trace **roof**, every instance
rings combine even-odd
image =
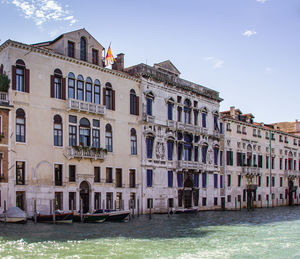
[[[164,69],[162,70],[166,70],[177,75],[180,75],[180,72],[174,65],[170,60],[168,60],[158,63],[154,64],[155,69],[156,68],[158,67]]]

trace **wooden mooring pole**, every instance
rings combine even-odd
[[[36,204],[36,200],[34,200],[34,222],[36,225],[37,221],[37,211]]]
[[[139,210],[140,210],[139,206],[140,208],[139,203],[139,198],[137,201],[137,216],[139,217],[140,213]]]
[[[80,199],[80,217],[82,223],[83,221],[83,201],[84,200]]]
[[[4,214],[5,218],[4,221],[6,225],[7,219],[7,211],[6,204],[6,200],[4,200]]]
[[[55,199],[51,200],[52,204],[52,212],[53,224],[57,223],[56,222],[55,211],[55,200],[53,200]]]

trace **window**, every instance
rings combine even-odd
[[[90,146],[90,123],[88,119],[84,118],[81,118],[79,124],[79,142],[82,146],[86,147]]]
[[[75,76],[71,71],[68,75],[68,98],[75,99]]]
[[[63,192],[55,192],[55,210],[63,210]]]
[[[153,171],[149,169],[145,172],[147,172],[147,187],[152,187],[153,181]]]
[[[54,171],[55,177],[54,175],[55,181],[55,186],[61,186],[63,185],[62,172],[63,174],[62,169],[62,165],[60,164],[55,164],[54,167]]]
[[[99,65],[99,57],[98,50],[94,49],[92,49],[92,63],[98,65]]]
[[[122,169],[118,168],[116,170],[116,187],[121,188],[122,186]]]
[[[219,148],[215,147],[214,150],[214,165],[218,165],[218,160],[219,152]]]
[[[194,187],[198,188],[199,186],[199,174],[194,174]]]
[[[60,115],[55,115],[54,118],[54,146],[63,146],[63,132],[62,119]]]
[[[94,103],[96,104],[100,104],[100,86],[101,88],[100,83],[100,82],[97,78],[94,83]]]
[[[21,92],[25,92],[29,93],[29,78],[30,78],[29,74],[29,70],[25,68],[25,64],[23,60],[19,59],[18,59],[15,66],[12,66],[12,89]]]
[[[240,175],[238,175],[238,187],[242,186],[241,185],[242,176]]]
[[[25,128],[26,122],[25,113],[23,109],[19,108],[16,111],[16,142],[20,142],[25,143],[26,139],[26,133]]]
[[[136,207],[136,194],[132,192],[130,194],[130,208],[133,209],[131,208],[135,209]]]
[[[284,186],[283,185],[283,177],[280,177],[280,187]]]
[[[227,165],[231,165],[232,167],[233,163],[233,151],[227,151],[226,161],[227,159],[226,163],[227,161]]]
[[[3,165],[3,153],[0,153],[0,179],[3,179],[4,178]],[[0,192],[0,208],[1,206],[1,190]]]
[[[76,166],[74,165],[69,165],[69,182],[75,182],[76,180]]]
[[[230,133],[231,129],[231,125],[232,124],[228,123],[226,125],[226,131],[229,131]]]
[[[168,187],[173,187],[173,171],[168,171]]]
[[[182,111],[182,107],[178,106],[177,109],[177,121],[180,122],[181,122]]]
[[[202,206],[206,206],[206,201],[207,201],[206,197],[203,197],[202,200]]]
[[[94,199],[94,209],[97,210],[101,209],[101,192],[95,192]]]
[[[218,188],[218,175],[216,174],[214,174],[214,188]]]
[[[272,180],[272,187],[275,187],[275,177],[273,175]]]
[[[80,59],[84,61],[87,61],[87,48],[86,44],[87,46],[86,39],[83,37],[81,37],[80,42]]]
[[[178,173],[177,176],[177,185],[179,188],[183,187],[183,174],[182,173]]]
[[[75,51],[73,50],[75,50],[74,46],[75,46],[74,42],[68,41],[68,57],[70,57],[74,58],[75,56]]]
[[[266,187],[269,187],[269,177],[267,175],[266,180]]]
[[[136,155],[137,153],[137,138],[136,131],[135,129],[131,129],[130,144],[131,151],[131,155]]]
[[[91,104],[92,100],[92,79],[89,77],[88,76],[86,80],[85,95],[85,100],[86,102],[90,102]]]
[[[150,209],[151,208],[152,210],[153,206],[153,199],[152,198],[148,198],[147,201],[147,209]]]
[[[151,117],[152,113],[152,105],[153,99],[151,97],[147,97],[146,99],[147,105],[147,115],[150,115]]]
[[[103,103],[106,107],[107,109],[111,110],[115,110],[115,92],[116,91],[112,90],[112,86],[108,81],[105,86],[107,87],[105,88],[103,88],[104,95],[103,98],[104,103]]]
[[[202,113],[202,127],[205,128],[206,128],[206,113]]]
[[[136,186],[136,174],[134,169],[130,169],[129,172],[129,187],[131,188],[135,188]]]
[[[94,167],[94,182],[100,183],[101,181],[101,171],[100,167]]]
[[[261,176],[258,176],[258,186],[261,187]]]
[[[208,147],[207,145],[203,145],[202,148],[202,162],[206,164],[207,155],[207,151]]]
[[[219,127],[218,116],[214,115],[214,130],[219,132],[220,131]]]
[[[198,160],[199,155],[199,151],[198,146],[195,146],[194,149],[194,161],[197,162]]]
[[[146,140],[147,156],[147,158],[151,158],[150,159],[152,158],[153,148],[153,144],[154,140],[153,137],[147,137]]]
[[[100,148],[100,128],[99,130],[100,125],[100,121],[95,119],[93,119],[93,125],[92,136],[93,140],[92,145],[94,148]]]
[[[220,151],[220,166],[223,166],[223,151]]]
[[[269,167],[269,156],[266,156],[266,169],[270,168]]]
[[[84,99],[84,79],[82,75],[78,75],[77,80],[77,99],[83,101]]]
[[[217,206],[218,204],[218,198],[216,197],[214,197],[214,206]]]
[[[227,198],[227,202],[229,202],[230,204],[231,200],[231,195],[228,195]]]
[[[106,168],[106,183],[113,183],[112,168]]]
[[[169,101],[167,105],[168,107],[168,120],[173,120],[173,106],[174,106],[172,102]]]
[[[262,155],[258,155],[258,167],[261,168],[263,167],[263,160]]]
[[[112,128],[110,124],[107,124],[105,128],[105,142],[106,148],[108,152],[113,152],[113,148],[112,135]]]
[[[111,192],[107,192],[106,195],[106,209],[113,209],[113,193]]]
[[[196,110],[194,110],[194,125],[198,125],[198,116],[199,112]]]
[[[168,160],[172,161],[173,159],[173,152],[174,142],[173,141],[169,141],[167,142],[168,154]]]
[[[51,96],[52,98],[61,99],[65,100],[65,78],[62,77],[62,73],[60,69],[55,69],[54,71],[54,75],[51,75]]]
[[[74,125],[69,124],[69,146],[76,146],[77,144],[77,127],[78,126]],[[71,123],[70,117],[74,117],[76,120],[75,124],[77,121],[77,117],[75,116],[71,116],[70,114],[69,119],[69,123]]]
[[[207,175],[205,171],[203,174],[202,172],[202,188],[206,188],[207,184]]]
[[[76,192],[69,192],[69,210],[74,211],[72,210],[76,210]]]
[[[190,100],[186,99],[184,102],[184,123],[186,124],[190,124],[191,122],[191,104]]]
[[[130,91],[130,114],[135,115],[139,115],[139,97],[135,95],[137,94],[135,92],[132,88]]]
[[[230,187],[231,185],[231,175],[227,175],[227,186]]]
[[[184,160],[187,161],[191,161],[192,147],[193,136],[189,134],[184,134],[184,146],[183,144],[184,150]]]
[[[16,185],[25,185],[25,162],[17,161],[16,164]]]

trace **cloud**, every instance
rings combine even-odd
[[[255,0],[258,2],[263,4],[269,0]]]
[[[241,35],[248,37],[250,37],[258,33],[254,30],[247,30]]]
[[[66,6],[64,7],[56,1],[52,0],[13,0],[10,2],[6,1],[2,1],[2,3],[8,3],[12,4],[17,7],[17,8],[26,19],[32,19],[38,27],[42,28],[42,25],[48,22],[65,22],[69,25],[73,25],[77,21],[75,18],[67,8]]]
[[[211,56],[209,57],[204,57],[203,59],[207,61],[211,61],[213,64],[213,68],[215,69],[222,68],[224,63],[224,61],[215,57]]]

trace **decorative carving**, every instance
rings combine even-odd
[[[157,159],[165,159],[165,147],[164,143],[160,142],[157,142],[156,147],[156,155]]]
[[[213,152],[212,148],[209,148],[207,152],[207,160],[209,164],[212,164],[213,162]]]

